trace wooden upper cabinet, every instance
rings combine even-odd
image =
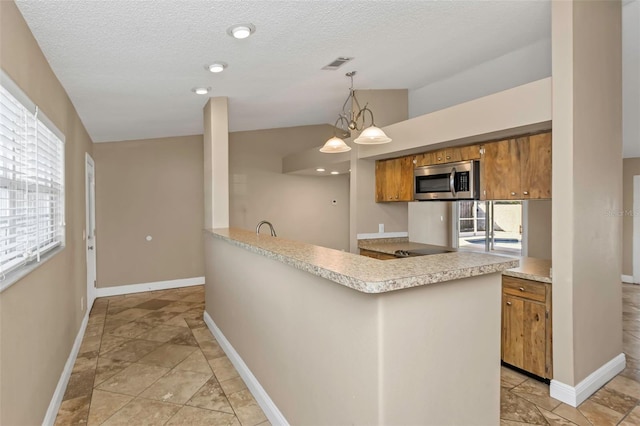
[[[551,198],[551,132],[484,144],[481,159],[481,191],[480,195],[482,200],[515,200]]]
[[[413,155],[394,159],[376,161],[376,202],[396,202],[403,201],[405,202],[413,200],[413,171],[414,167],[413,160]]]
[[[520,188],[520,171],[519,144],[522,138],[518,139],[512,139],[485,144],[482,159],[480,185],[481,183],[480,194],[482,200],[500,200],[521,199]]]
[[[456,147],[448,148],[416,155],[416,161],[415,166],[417,167],[438,164],[442,164],[467,160],[471,160],[480,159],[480,149],[479,145],[471,145],[473,146]]]
[[[523,198],[528,199],[538,199],[551,198],[552,172],[551,133],[544,133],[528,137],[526,143],[522,145],[520,157],[521,159],[521,185]]]

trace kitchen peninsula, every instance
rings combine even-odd
[[[340,251],[238,229],[206,230],[205,253],[207,257],[205,320],[258,399],[272,402],[270,420],[295,424],[495,424],[499,423],[500,337],[501,271],[519,265],[516,259],[478,253],[450,253],[383,261]]]

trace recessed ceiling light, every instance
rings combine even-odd
[[[317,168],[316,171],[319,172],[323,172],[326,170],[323,168]]]
[[[193,92],[199,95],[204,95],[208,94],[211,89],[210,87],[195,87],[197,88],[193,88],[192,91]]]
[[[337,175],[340,173],[337,171],[332,171],[331,174],[333,175]]]
[[[254,25],[249,23],[250,24],[240,24],[232,26],[227,29],[227,33],[231,36],[237,39],[243,39],[249,37],[253,33],[254,33],[256,29]]]
[[[213,63],[210,65],[204,67],[213,73],[218,73],[224,71],[228,66],[228,64],[224,62],[218,61]]]

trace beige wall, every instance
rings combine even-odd
[[[13,1],[1,1],[0,6],[0,66],[41,110],[65,135],[66,246],[63,251],[0,294],[0,425],[30,425],[41,424],[85,313],[80,307],[80,298],[86,296],[86,267],[83,231],[85,224],[84,168],[86,152],[92,152],[92,143],[73,106],[42,53]]]
[[[409,240],[413,242],[446,246],[451,246],[451,218],[452,202],[412,202],[408,204],[408,226]]]
[[[640,158],[628,158],[623,160],[623,212],[631,212],[633,209],[633,177],[640,174]],[[633,265],[632,261],[633,249],[633,215],[624,213],[623,216],[623,253],[622,274],[627,275],[633,275]]]
[[[94,144],[94,158],[96,165],[97,287],[105,287],[198,277],[204,274],[203,242],[202,231],[204,227],[204,182],[203,135],[180,137]],[[152,241],[146,241],[146,236],[152,236]]]
[[[316,125],[230,133],[229,138],[230,207],[230,227],[254,230],[259,220],[268,220],[273,224],[278,236],[331,248],[348,250],[349,233],[349,178],[347,174],[321,177],[282,174],[282,158],[290,153],[321,145],[332,135],[332,127],[327,125]],[[264,226],[261,232],[269,232]],[[333,205],[331,200],[336,200],[337,204]]]
[[[228,121],[228,101],[226,97],[209,98],[204,110],[204,225],[206,229],[219,227],[224,228],[229,227],[229,144]]]
[[[552,259],[552,200],[532,200],[527,202],[527,218],[528,222],[527,227],[527,256],[536,258],[547,259]]]
[[[596,1],[590,2],[577,1],[573,2],[552,2],[553,106],[553,198],[552,204],[553,252],[553,340],[554,380],[574,387],[601,366],[622,353],[621,289],[622,219],[606,214],[611,210],[616,211],[622,208],[622,164],[621,31],[621,2]]]
[[[354,253],[358,253],[357,242],[357,234],[366,233],[377,233],[379,229],[379,224],[384,224],[385,232],[408,232],[408,207],[406,202],[394,203],[375,203],[375,161],[368,159],[359,159],[361,150],[371,148],[371,147],[350,143],[353,148],[351,152],[351,170],[350,185],[351,189],[350,212],[350,250]],[[368,103],[375,117],[376,126],[381,127],[406,120],[408,116],[408,90],[359,90],[356,94],[361,106]],[[395,140],[383,146],[396,147],[399,141]],[[352,137],[357,137],[356,131]]]

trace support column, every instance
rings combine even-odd
[[[625,363],[622,351],[621,275],[622,243],[622,219],[611,212],[622,210],[622,104],[621,81],[621,3],[617,1],[552,1],[553,140],[553,195],[552,208],[553,296],[553,354],[554,376],[551,385],[551,396],[575,407],[624,368]]]
[[[228,124],[228,101],[226,97],[210,98],[204,108],[204,168],[205,228],[227,228],[229,224],[229,154],[228,145],[229,141]]]

